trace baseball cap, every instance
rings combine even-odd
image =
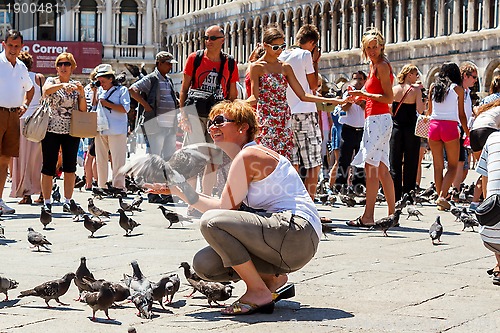
[[[174,64],[178,63],[174,58],[172,54],[168,52],[164,51],[160,51],[160,52],[156,54],[156,62],[168,62]]]

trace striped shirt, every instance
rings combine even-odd
[[[500,132],[495,132],[489,136],[483,149],[476,171],[480,174],[488,177],[487,190],[487,197],[493,194],[500,194]],[[490,243],[500,244],[500,222],[491,227],[485,226],[480,226],[480,234],[483,241]]]

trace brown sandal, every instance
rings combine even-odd
[[[24,194],[23,199],[22,199],[17,203],[20,204],[27,204],[31,205],[32,204],[32,200],[30,195],[25,195]]]
[[[39,198],[34,201],[34,204],[44,204],[44,199],[42,195],[40,195]]]

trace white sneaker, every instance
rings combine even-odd
[[[12,208],[6,205],[6,204],[1,198],[0,200],[0,207],[4,215],[5,214],[15,214],[15,209]]]

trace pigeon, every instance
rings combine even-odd
[[[120,302],[125,300],[129,298],[131,294],[129,288],[119,283],[109,282],[114,293],[114,302]],[[82,277],[82,281],[85,286],[86,291],[94,292],[98,292],[103,283],[108,281],[101,279],[97,280],[91,277]]]
[[[420,204],[422,207],[424,202],[426,203],[430,203],[431,202],[429,198],[419,195],[416,194],[414,190],[411,190],[410,193],[412,199],[414,204]]]
[[[443,227],[441,224],[440,220],[440,216],[437,216],[435,221],[431,226],[429,230],[429,234],[432,241],[432,244],[435,245],[435,240],[437,240],[439,244],[440,242],[440,238],[443,232]]]
[[[170,283],[170,278],[167,276],[161,278],[159,282],[155,283],[151,283],[151,286],[153,301],[158,301],[163,309],[166,310],[163,304],[163,297],[165,296],[166,292],[166,285],[169,281]]]
[[[169,221],[169,225],[168,228],[169,228],[175,223],[180,223],[182,227],[183,225],[182,221],[188,221],[190,220],[177,213],[161,205],[158,206],[165,218]]]
[[[117,195],[119,202],[120,208],[124,211],[132,212],[133,215],[135,210],[140,212],[143,210],[139,209],[141,208],[135,207],[123,201],[123,198],[121,194],[119,194]]]
[[[462,212],[462,208],[460,207],[456,207],[452,205],[451,209],[450,210],[451,214],[455,216],[455,221],[458,221]]]
[[[52,213],[45,205],[41,207],[40,222],[42,223],[43,227],[43,228],[45,231],[47,226],[52,220]]]
[[[0,226],[0,239],[5,239],[5,230],[3,226],[1,224]]]
[[[463,228],[462,231],[466,230],[464,229],[467,228],[471,227],[473,232],[475,231],[473,226],[479,226],[479,224],[477,220],[470,214],[468,213],[466,208],[464,207],[462,210],[462,212],[459,218],[460,222],[464,223],[463,224]]]
[[[120,227],[126,231],[127,232],[124,236],[128,237],[135,227],[139,226],[141,225],[126,215],[124,210],[120,208],[116,211],[120,214],[119,223]]]
[[[88,211],[94,216],[101,220],[101,216],[103,216],[107,218],[110,218],[111,214],[110,212],[106,211],[95,206],[92,198],[88,198]]]
[[[134,177],[128,176],[128,174],[125,178],[125,185],[127,189],[127,191],[133,193],[138,192],[139,195],[143,190],[135,181]]]
[[[91,219],[89,215],[85,214],[84,216],[83,214],[84,222],[84,226],[87,230],[91,232],[91,234],[89,237],[89,238],[93,238],[94,237],[94,233],[101,228],[106,225],[106,223],[101,221],[98,221]]]
[[[80,205],[76,204],[77,203],[73,200],[75,199],[70,199],[69,205],[70,209],[70,211],[75,217],[79,217],[81,215],[87,214],[86,213]]]
[[[377,203],[381,203],[386,201],[385,195],[383,193],[379,192],[378,192],[376,196],[376,201]]]
[[[407,205],[407,220],[408,218],[413,216],[417,218],[420,222],[420,220],[419,216],[423,216],[423,214],[413,206],[410,206],[408,200]]]
[[[128,329],[128,333],[137,333],[136,329],[133,327],[129,327]]]
[[[399,210],[398,208],[395,212],[387,217],[381,219],[375,222],[375,224],[371,227],[375,230],[379,230],[383,231],[384,236],[388,236],[387,234],[387,230],[399,224],[399,219],[401,212],[400,208]]]
[[[83,278],[90,277],[88,278],[94,279],[93,275],[89,270],[86,265],[86,257],[81,257],[80,260],[80,264],[75,273],[75,277],[74,282],[78,289],[79,293],[79,295],[77,299],[74,300],[79,301],[80,301],[82,294],[84,290],[88,291],[92,291],[94,290],[88,288],[88,286],[83,280]]]
[[[58,185],[54,183],[52,190],[52,198],[53,202],[57,202],[56,201],[60,203],[61,198],[60,189]]]
[[[145,319],[151,319],[153,315],[152,311],[153,299],[152,292],[150,288],[149,290],[132,295],[132,301],[138,310],[139,311],[137,315],[138,316]]]
[[[28,242],[33,245],[37,247],[38,251],[40,251],[40,246],[50,251],[50,249],[45,245],[53,245],[46,239],[47,238],[40,233],[35,231],[34,230],[34,229],[30,227],[28,229]]]
[[[339,194],[340,199],[342,203],[349,207],[354,207],[356,203],[355,199],[350,197],[346,195]]]
[[[70,286],[71,282],[75,277],[75,273],[67,273],[60,279],[55,280],[46,282],[40,285],[28,290],[22,291],[18,297],[37,296],[43,298],[50,309],[49,301],[53,299],[60,305],[68,305],[61,302],[59,298],[66,293]]]
[[[420,192],[420,196],[424,197],[428,197],[428,198],[433,194],[435,193],[435,183],[433,182],[431,182],[429,187],[426,189],[421,193]]]
[[[410,196],[409,197],[408,193],[404,193],[402,197],[399,201],[397,201],[395,205],[395,209],[401,209],[401,210],[407,206],[410,201],[409,202]]]
[[[86,177],[85,175],[80,178],[78,176],[76,180],[75,178],[75,183],[74,187],[75,189],[79,189],[80,192],[83,186],[84,187],[86,183]]]
[[[147,73],[144,67],[146,65],[142,63],[140,67],[136,65],[132,64],[125,63],[124,65],[133,77],[139,79],[147,75]]]
[[[0,293],[4,293],[6,297],[3,301],[5,302],[9,300],[8,297],[8,290],[14,289],[18,287],[18,282],[14,280],[0,275]]]
[[[174,273],[170,275],[169,276],[169,282],[167,282],[166,287],[165,297],[168,304],[171,304],[173,300],[173,297],[180,287],[180,279],[178,275]]]
[[[93,187],[92,190],[92,194],[94,198],[101,199],[101,200],[108,195],[104,192],[101,188]]]
[[[98,292],[88,292],[84,294],[82,298],[83,302],[87,303],[93,310],[92,321],[96,321],[95,315],[96,311],[100,310],[104,311],[106,316],[108,320],[113,320],[109,317],[108,310],[112,305],[114,301],[114,292],[110,282],[105,281],[102,284]]]
[[[229,284],[223,284],[218,282],[199,280],[194,287],[194,288],[206,296],[210,307],[212,307],[212,302],[220,306],[221,304],[218,303],[218,301],[224,301],[228,299],[232,296],[232,292],[233,286]]]
[[[195,286],[201,279],[191,268],[188,262],[182,262],[178,268],[182,267],[184,269],[184,273],[185,277],[190,285],[194,288],[190,295],[186,296],[187,297],[191,297],[196,291],[197,290]]]
[[[135,208],[138,209],[139,209],[141,204],[142,204],[143,200],[143,198],[140,193],[138,194],[137,194],[130,205]]]
[[[333,232],[335,231],[334,227],[331,226],[327,224],[323,223],[321,225],[322,228],[322,232],[326,239],[327,237],[328,239],[327,234],[328,233]]]
[[[133,271],[133,275],[131,276],[124,274],[124,279],[125,285],[129,288],[131,295],[138,293],[142,293],[146,291],[151,288],[151,284],[150,280],[143,275],[136,260],[133,260],[131,264]]]
[[[177,150],[166,163],[160,156],[152,154],[139,155],[125,165],[120,170],[121,173],[134,175],[139,183],[165,183],[168,185],[177,185],[186,197],[189,204],[195,203],[198,199],[198,195],[195,191],[186,181],[191,178],[197,175],[204,170],[207,163],[211,161],[211,157],[219,153],[220,149],[216,145],[209,143],[196,143],[198,144],[189,145]]]

